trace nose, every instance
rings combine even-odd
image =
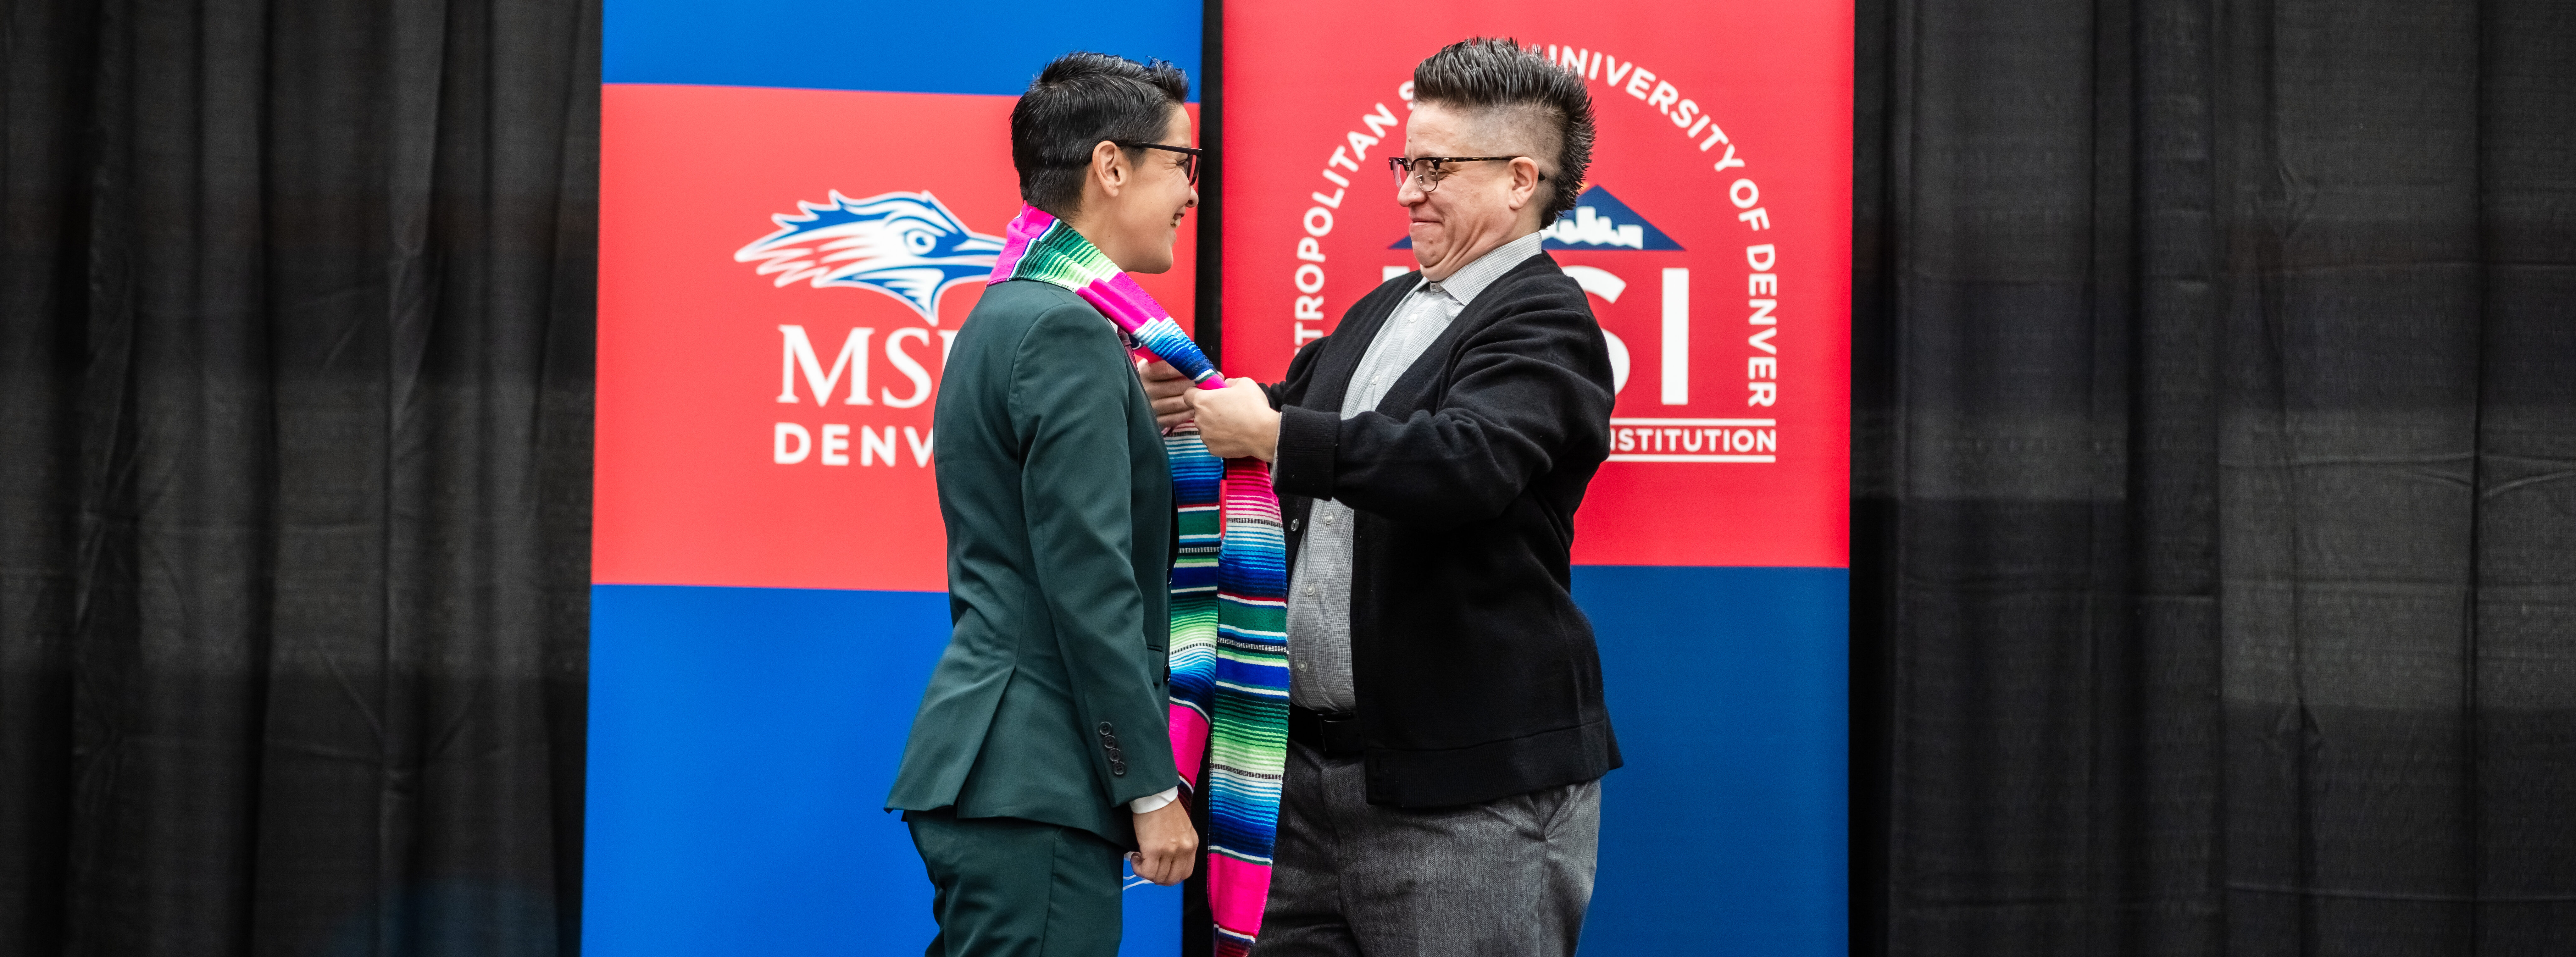
[[[1409,208],[1420,204],[1427,200],[1428,193],[1422,190],[1418,179],[1412,175],[1405,175],[1400,179],[1396,199],[1400,205]]]

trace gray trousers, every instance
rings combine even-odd
[[[1558,787],[1471,805],[1426,809],[1384,807],[1367,804],[1362,759],[1328,757],[1292,740],[1288,745],[1271,887],[1253,957],[1467,957],[1572,955],[1576,948],[1594,881],[1600,805],[1599,781]]]

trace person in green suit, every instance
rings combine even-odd
[[[1121,852],[1146,880],[1176,884],[1192,873],[1197,846],[1167,734],[1168,586],[1174,523],[1170,473],[1154,415],[1112,322],[1072,291],[1039,281],[1015,280],[988,286],[953,343],[935,405],[936,479],[946,529],[953,632],[918,710],[887,805],[902,812],[932,883],[939,933],[926,950],[930,957],[1115,954],[1120,940]],[[1078,52],[1049,63],[1011,114],[1013,156],[1024,200],[1069,224],[1124,270],[1146,274],[1169,270],[1180,217],[1197,202],[1185,75],[1170,65]]]

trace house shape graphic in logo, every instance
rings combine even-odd
[[[1547,237],[1541,246],[1548,250],[1643,251],[1680,251],[1684,248],[1600,185],[1590,185],[1580,194],[1575,208],[1562,216],[1545,230]],[[1388,249],[1412,249],[1410,238],[1406,236],[1389,245]]]

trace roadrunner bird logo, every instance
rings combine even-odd
[[[798,214],[773,214],[778,230],[743,247],[733,255],[737,262],[759,263],[759,275],[775,274],[778,288],[806,279],[816,288],[849,287],[872,289],[901,300],[936,326],[938,297],[951,286],[987,278],[1004,243],[1001,237],[973,232],[929,192],[889,192],[854,201],[834,190],[824,204],[798,201]]]

